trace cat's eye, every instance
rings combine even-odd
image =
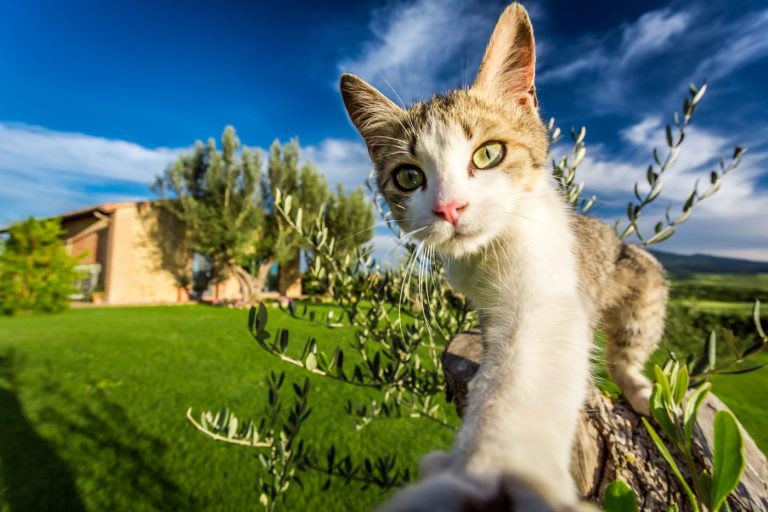
[[[502,143],[493,141],[494,142],[487,142],[475,151],[472,157],[473,165],[478,169],[487,169],[498,165],[504,157],[504,147]]]
[[[403,191],[410,192],[424,185],[426,179],[424,173],[418,168],[411,166],[401,166],[393,173],[393,181],[397,188]]]

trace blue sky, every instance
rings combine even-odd
[[[57,1],[0,2],[0,225],[28,215],[51,215],[105,201],[151,196],[146,184],[194,140],[218,137],[226,124],[233,124],[246,145],[265,148],[275,139],[298,137],[306,153],[334,184],[360,185],[370,169],[363,144],[346,118],[336,87],[339,72],[354,71],[394,98],[393,89],[407,102],[470,83],[503,2],[444,0],[330,3],[310,2],[61,2]],[[680,252],[704,252],[768,260],[768,99],[768,8],[760,1],[661,2],[649,1],[611,3],[539,0],[525,3],[533,18],[538,48],[537,84],[543,117],[554,116],[561,127],[586,125],[588,152],[579,176],[599,198],[597,214],[609,220],[619,214],[635,179],[642,179],[654,145],[663,145],[663,125],[679,107],[688,83],[707,79],[710,84],[676,166],[670,171],[661,205],[678,205],[698,177],[706,177],[711,165],[737,143],[750,147],[742,166],[726,179],[718,196],[707,202],[664,248]],[[387,246],[383,232],[376,237],[381,249]],[[553,157],[565,148],[555,147]]]

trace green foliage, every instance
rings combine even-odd
[[[754,304],[730,303],[712,303],[712,309],[703,307],[700,302],[674,300],[668,303],[664,339],[664,350],[678,356],[700,353],[709,334],[714,331],[720,341],[716,346],[716,355],[719,360],[725,360],[733,354],[731,346],[746,348],[752,344],[755,336],[755,327],[751,314]],[[711,303],[704,303],[705,307]]]
[[[191,249],[208,256],[212,264],[214,280],[220,282],[233,273],[247,294],[258,293],[266,282],[257,282],[242,267],[257,259],[266,270],[275,262],[289,264],[297,259],[302,248],[302,240],[274,211],[274,199],[276,191],[293,194],[302,205],[304,216],[301,222],[310,223],[323,214],[333,219],[336,227],[334,233],[345,237],[345,247],[349,249],[371,239],[372,209],[365,202],[362,189],[355,190],[348,197],[341,188],[331,197],[325,177],[319,173],[311,162],[301,162],[299,144],[295,139],[283,146],[276,140],[270,148],[266,175],[263,170],[260,152],[241,146],[234,129],[230,126],[223,132],[220,150],[211,138],[206,145],[198,141],[192,153],[183,155],[156,180],[153,188],[163,201],[163,205],[186,224]],[[264,281],[267,277],[266,272],[258,272]],[[349,232],[360,227],[362,232]]]
[[[603,507],[606,512],[638,512],[638,508],[637,499],[633,491],[625,481],[618,479],[611,482],[605,490],[605,495]]]
[[[61,237],[63,233],[59,220],[37,220],[31,218],[13,225],[8,230],[8,238],[0,247],[0,313],[11,314],[23,311],[37,311],[49,313],[62,311],[69,306],[69,295],[76,293],[75,284],[79,275],[74,268],[78,260],[70,256]]]
[[[274,212],[275,194],[292,194],[303,208],[304,216],[301,222],[312,222],[320,215],[329,196],[328,186],[325,177],[319,174],[311,162],[307,162],[302,165],[300,161],[300,148],[297,140],[293,139],[285,146],[276,141],[270,146],[267,176],[268,180],[263,185],[269,209],[267,230],[259,245],[260,254],[274,259],[281,264],[293,261],[302,247],[300,237],[284,223],[282,219]]]
[[[672,299],[680,299],[707,300],[729,302],[751,302],[760,297],[766,295],[767,291],[766,287],[740,287],[726,286],[704,285],[684,283],[675,283],[670,290]]]
[[[266,409],[258,425],[251,420],[242,423],[225,407],[219,413],[203,412],[198,423],[193,417],[190,409],[187,414],[188,420],[207,436],[215,440],[264,449],[257,455],[264,471],[259,478],[260,504],[265,510],[273,511],[279,501],[285,501],[287,491],[294,484],[304,487],[297,470],[310,470],[321,474],[325,477],[324,489],[328,488],[332,479],[341,480],[344,484],[359,483],[364,489],[372,485],[385,490],[400,485],[410,479],[410,471],[397,469],[397,456],[378,457],[374,459],[364,458],[361,463],[354,462],[352,455],[340,452],[335,445],[330,445],[321,458],[317,454],[314,447],[300,437],[301,430],[311,413],[307,400],[310,389],[309,379],[305,379],[302,385],[292,384],[294,402],[286,415],[283,411],[280,390],[284,382],[285,375],[271,372],[266,380],[267,390]],[[266,322],[266,310],[261,307],[258,314],[251,312],[252,322]]]
[[[270,146],[267,179],[263,184],[266,208],[268,212],[266,231],[259,243],[259,255],[284,263],[294,261],[301,249],[310,249],[302,238],[275,210],[276,196],[290,197],[301,206],[302,216],[298,220],[301,225],[309,225],[322,216],[343,250],[349,251],[369,241],[372,237],[373,213],[371,205],[366,201],[363,189],[359,188],[347,195],[342,185],[338,186],[335,194],[330,193],[325,177],[319,173],[311,162],[301,163],[299,142],[294,139],[282,146],[277,140]]]
[[[714,419],[714,450],[713,471],[711,481],[711,496],[709,501],[711,510],[718,511],[727,497],[737,486],[745,466],[745,459],[743,453],[743,438],[738,424],[733,414],[726,410],[718,412]]]
[[[163,205],[186,224],[190,245],[193,250],[209,256],[214,270],[214,280],[221,281],[227,277],[237,259],[253,252],[254,239],[264,223],[264,213],[261,203],[261,180],[262,166],[259,153],[242,147],[233,127],[229,126],[224,130],[221,141],[222,150],[217,149],[215,141],[211,138],[206,145],[198,140],[192,153],[183,155],[157,178],[153,187],[155,191],[164,201]]]
[[[734,416],[728,411],[719,411],[714,419],[713,472],[698,468],[692,451],[695,428],[698,412],[711,387],[709,383],[703,383],[686,396],[689,382],[688,367],[674,362],[669,362],[663,371],[658,365],[654,369],[656,379],[651,396],[651,412],[654,419],[668,440],[672,449],[678,452],[687,469],[691,485],[681,471],[670,449],[648,420],[643,417],[643,422],[654,443],[675,474],[687,495],[693,510],[697,512],[703,508],[717,512],[723,505],[727,497],[737,486],[744,468],[743,437]]]
[[[677,227],[689,219],[695,206],[712,196],[719,190],[722,178],[735,169],[740,163],[746,149],[736,146],[729,158],[724,157],[719,161],[718,168],[710,172],[709,185],[703,192],[699,192],[697,180],[677,216],[671,216],[671,206],[668,206],[663,219],[655,223],[652,234],[648,236],[642,235],[639,225],[640,216],[651,205],[660,198],[663,187],[663,177],[678,159],[688,126],[692,121],[694,113],[708,86],[704,82],[701,86],[689,85],[689,95],[684,99],[681,112],[674,112],[673,123],[665,126],[666,150],[663,154],[655,147],[652,153],[653,160],[646,170],[644,184],[636,182],[633,189],[634,197],[627,205],[626,214],[627,222],[623,225],[621,220],[616,220],[615,229],[622,240],[633,235],[645,246],[664,242],[675,234]],[[570,160],[566,155],[558,161],[553,161],[553,174],[566,201],[586,214],[593,206],[597,198],[593,196],[587,200],[581,197],[584,187],[584,182],[576,182],[576,171],[586,155],[585,135],[587,129],[583,127],[579,130],[571,129],[573,144]],[[551,118],[547,126],[551,143],[556,143],[561,137],[561,131]]]
[[[762,326],[761,313],[761,304],[759,300],[754,303],[751,321],[753,325],[751,334],[747,335],[746,330],[738,330],[739,338],[735,336],[733,331],[727,328],[712,329],[704,340],[698,356],[690,352],[685,358],[683,362],[690,377],[691,386],[695,386],[716,375],[734,375],[750,373],[765,367],[768,363],[756,363],[754,356],[758,353],[763,352],[768,346],[768,339]],[[681,323],[685,323],[679,316],[676,320],[667,323],[677,329]],[[722,333],[720,337],[724,343],[718,344],[718,330]],[[670,352],[671,359],[677,359],[677,354]]]
[[[329,230],[329,234],[336,242],[336,249],[341,254],[349,253],[355,248],[365,244],[371,239],[374,222],[374,212],[362,188],[356,189],[347,195],[343,186],[339,184],[335,193],[329,199],[325,213],[325,224]]]
[[[573,143],[571,157],[564,156],[558,161],[553,161],[553,175],[561,190],[564,200],[569,204],[577,208],[584,214],[588,213],[594,205],[596,200],[595,196],[585,199],[581,197],[585,185],[584,182],[575,183],[577,169],[586,155],[586,146],[584,141],[586,136],[586,127],[581,127],[578,131],[572,128],[570,132]],[[554,118],[550,118],[547,127],[552,145],[558,142],[562,136],[560,128],[556,127]]]
[[[259,502],[265,510],[273,511],[279,499],[285,500],[286,492],[293,482],[301,485],[301,479],[295,472],[309,456],[304,449],[304,442],[298,439],[301,427],[311,413],[307,400],[309,389],[309,380],[305,379],[303,386],[293,384],[294,402],[287,415],[282,413],[282,403],[279,391],[284,382],[285,374],[276,374],[272,371],[265,380],[267,385],[267,410],[258,427],[250,420],[242,424],[226,407],[214,416],[211,412],[202,413],[199,424],[191,417],[191,408],[187,414],[188,419],[202,432],[212,438],[246,446],[266,448],[265,452],[259,453],[258,458],[265,472],[259,478]]]

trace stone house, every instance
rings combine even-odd
[[[72,255],[81,257],[80,264],[88,276],[82,283],[82,292],[78,299],[94,298],[108,304],[136,304],[185,302],[190,300],[190,291],[196,288],[200,294],[194,298],[214,300],[235,300],[241,298],[240,287],[235,279],[231,278],[217,285],[193,283],[193,277],[204,276],[206,259],[194,254],[186,245],[183,224],[167,211],[157,207],[150,201],[108,203],[64,214],[60,217],[67,245]]]

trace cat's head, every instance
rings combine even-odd
[[[547,131],[539,117],[534,85],[535,53],[533,30],[527,12],[518,4],[511,4],[502,14],[493,33],[477,76],[471,87],[450,92],[402,109],[360,78],[346,73],[341,78],[341,93],[351,119],[364,138],[376,170],[378,187],[388,203],[395,219],[405,231],[443,253],[458,256],[476,252],[510,228],[525,213],[526,199],[535,198],[546,178],[545,166],[548,152]]]

